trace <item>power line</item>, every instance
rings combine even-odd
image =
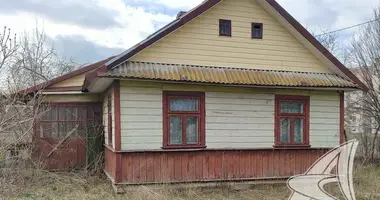
[[[349,29],[353,28],[367,24],[380,20],[380,17],[379,19],[375,19],[370,21],[368,21],[358,24],[343,28],[328,32],[317,35],[314,37],[317,37],[330,34],[338,32]]]

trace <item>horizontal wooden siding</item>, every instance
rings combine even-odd
[[[334,91],[315,91],[293,90],[263,90],[248,88],[243,89],[227,87],[222,87],[181,85],[169,84],[133,82],[121,81],[121,142],[122,150],[146,150],[161,149],[163,137],[162,116],[162,91],[165,90],[205,91],[206,100],[206,147],[211,148],[272,148],[274,143],[274,99],[276,94],[301,95],[306,95],[310,96],[310,143],[313,148],[330,147],[334,147],[339,144],[339,94]]]

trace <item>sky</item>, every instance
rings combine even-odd
[[[76,0],[0,0],[0,26],[7,26],[14,32],[20,34],[30,31],[37,27],[45,32],[51,42],[62,56],[73,58],[77,62],[83,64],[97,61],[120,53],[141,41],[156,30],[173,20],[179,11],[187,11],[199,4],[204,0]],[[364,22],[370,19],[374,8],[380,5],[380,0],[276,0],[295,18],[310,30],[317,34],[322,30],[334,30]],[[357,28],[339,32],[339,39],[342,43],[347,42],[357,30]]]

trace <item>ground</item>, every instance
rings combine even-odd
[[[97,175],[86,177],[77,172],[65,173],[56,173],[39,170],[27,170],[22,172],[18,171],[11,173],[3,171],[0,174],[0,199],[45,199],[49,200],[58,199],[105,199],[116,200],[120,199],[147,200],[208,200],[251,200],[255,199],[270,200],[287,199],[290,193],[285,184],[269,185],[258,185],[238,191],[234,189],[224,187],[201,189],[171,189],[167,186],[163,186],[158,189],[153,190],[147,187],[141,186],[134,191],[127,194],[119,195],[114,193],[109,181],[103,175]],[[371,200],[380,199],[380,166],[361,166],[356,168],[354,181],[355,185],[356,195],[358,200]],[[331,185],[327,190],[337,194],[339,190],[336,185]]]

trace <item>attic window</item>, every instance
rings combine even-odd
[[[232,36],[231,25],[231,20],[227,20],[221,19],[219,21],[219,35],[222,36]]]
[[[263,24],[261,23],[252,23],[252,38],[257,39],[262,39],[263,37]]]

